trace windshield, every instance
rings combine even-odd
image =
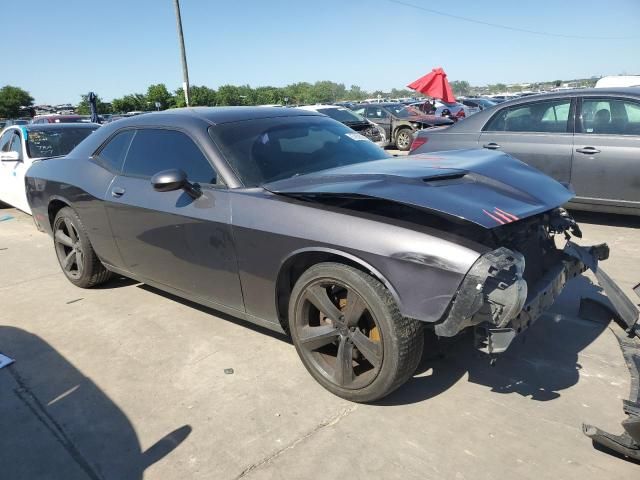
[[[96,129],[88,128],[62,128],[58,130],[50,129],[43,130],[33,129],[28,129],[27,140],[27,151],[30,158],[39,158],[66,155],[77,145]]]
[[[211,127],[209,131],[210,135],[245,186],[254,187],[273,181],[284,179],[332,168],[390,157],[381,148],[343,124],[329,118],[316,116],[290,117],[268,118],[226,123]]]
[[[323,109],[318,109],[317,111],[330,117],[342,123],[348,124],[351,123],[361,123],[366,121],[363,117],[357,114],[350,110],[342,108],[325,108]]]
[[[399,118],[407,118],[415,114],[411,111],[407,109],[408,108],[401,104],[396,104],[392,105],[385,105],[385,108],[389,110],[392,114]]]

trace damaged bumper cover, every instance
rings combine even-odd
[[[555,302],[567,282],[588,269],[592,271],[607,297],[617,320],[624,327],[624,332],[615,332],[631,375],[631,390],[629,400],[623,400],[623,409],[627,417],[622,423],[624,431],[621,435],[610,434],[591,425],[583,424],[583,432],[596,444],[635,460],[640,460],[640,337],[639,312],[636,306],[597,263],[601,260],[606,260],[610,253],[606,244],[588,247],[582,247],[568,240],[557,262],[535,285],[530,286],[523,280],[524,262],[520,255],[505,248],[497,249],[481,257],[466,276],[446,319],[434,328],[439,336],[452,336],[470,326],[475,326],[476,344],[481,351],[490,354],[500,353],[506,350],[516,335],[528,327]],[[640,284],[633,289],[640,297]]]
[[[568,241],[563,251],[559,252],[557,262],[534,284],[529,286],[523,278],[525,263],[521,254],[502,247],[483,255],[473,266],[464,279],[447,317],[443,322],[435,326],[437,336],[452,337],[468,327],[476,327],[476,342],[479,349],[489,354],[503,353],[517,335],[532,325],[556,300],[569,280],[579,275],[588,269],[596,266],[598,261],[607,259],[610,251],[605,244],[589,247],[582,247]]]

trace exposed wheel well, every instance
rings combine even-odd
[[[348,265],[360,270],[377,278],[385,284],[384,280],[363,265],[352,259],[333,252],[314,251],[300,252],[288,259],[282,266],[278,275],[276,286],[276,307],[280,324],[284,330],[288,333],[288,310],[291,293],[295,284],[302,274],[309,268],[317,264],[327,262],[333,262]]]
[[[48,211],[49,225],[52,226],[56,216],[59,211],[63,208],[69,206],[68,204],[61,200],[55,199],[49,203],[48,207]]]

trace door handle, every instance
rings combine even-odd
[[[485,144],[484,143],[483,148],[494,150],[501,148],[502,147],[498,144],[494,142],[489,142],[491,143]]]
[[[111,195],[116,198],[118,198],[120,197],[125,193],[125,189],[120,187],[114,187],[111,191]]]
[[[585,154],[595,154],[600,153],[600,150],[594,147],[584,147],[582,148],[577,148],[576,151],[577,152]]]

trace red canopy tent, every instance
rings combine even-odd
[[[447,76],[442,67],[434,68],[430,73],[429,73],[409,84],[408,87],[430,97],[441,99],[445,102],[450,103],[456,101],[449,83],[447,80]]]

